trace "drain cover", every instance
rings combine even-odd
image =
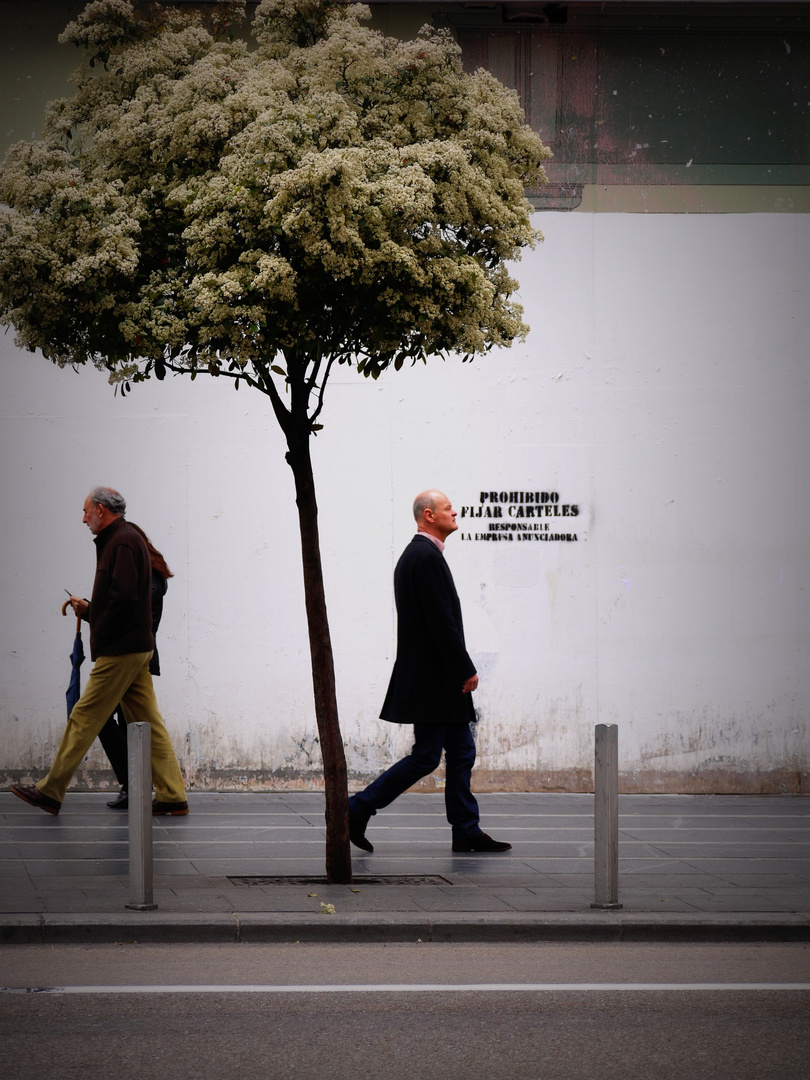
[[[352,884],[356,886],[363,885],[451,885],[452,882],[440,875],[434,874],[410,875],[402,874],[374,875],[354,874]],[[243,886],[310,885],[326,886],[328,882],[325,876],[300,876],[290,875],[262,876],[233,876],[229,875],[227,879],[234,885]]]

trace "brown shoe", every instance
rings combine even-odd
[[[26,786],[17,784],[13,784],[11,790],[17,797],[33,806],[37,807],[52,815],[57,816],[61,808],[61,803],[45,795],[34,786]]]
[[[177,802],[166,802],[153,799],[152,804],[152,812],[153,816],[165,815],[182,816],[189,814],[189,807],[187,801]]]

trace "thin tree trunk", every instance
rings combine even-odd
[[[306,609],[310,646],[316,716],[324,768],[326,835],[326,875],[329,883],[350,884],[352,879],[351,857],[348,829],[348,792],[345,753],[339,725],[332,649],[328,623],[320,550],[317,506],[309,445],[309,432],[296,439],[288,435],[289,451],[286,456],[294,475],[301,539]]]

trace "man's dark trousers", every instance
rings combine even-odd
[[[411,752],[384,772],[365,789],[350,798],[350,812],[365,821],[378,810],[386,807],[423,777],[433,772],[439,766],[443,749],[446,765],[445,800],[447,819],[456,837],[476,835],[480,832],[478,804],[470,789],[472,768],[476,757],[475,745],[469,723],[454,723],[445,725],[429,724],[414,724],[414,742]]]

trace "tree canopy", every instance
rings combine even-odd
[[[506,264],[537,240],[523,186],[543,180],[541,162],[548,153],[524,122],[517,97],[483,70],[466,75],[450,32],[424,27],[415,41],[394,40],[364,26],[369,9],[312,0],[262,0],[252,21],[253,48],[228,32],[244,13],[241,2],[215,5],[208,17],[165,5],[139,9],[124,0],[96,0],[60,38],[84,50],[73,97],[50,104],[44,139],[11,147],[0,175],[0,318],[16,327],[19,343],[63,365],[92,362],[122,381],[176,369],[227,374],[268,392],[303,362],[310,363],[311,421],[319,410],[330,364],[355,363],[370,376],[403,361],[456,351],[468,357],[523,336],[526,329]]]

